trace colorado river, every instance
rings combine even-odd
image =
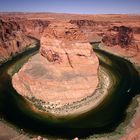
[[[95,51],[100,61],[100,66],[107,71],[115,78],[115,83],[108,91],[108,96],[95,108],[89,111],[73,117],[70,116],[57,118],[56,116],[52,116],[48,113],[46,117],[43,113],[38,113],[32,106],[29,102],[28,102],[13,89],[11,82],[11,77],[9,74],[9,68],[14,67],[10,73],[13,74],[18,71],[23,64],[34,54],[38,51],[35,49],[23,53],[14,58],[6,63],[0,67],[0,114],[4,119],[20,128],[27,132],[35,133],[40,134],[58,136],[65,136],[71,138],[75,136],[83,137],[94,134],[92,133],[104,132],[108,130],[112,130],[120,121],[125,115],[125,111],[128,105],[137,92],[139,84],[138,74],[134,67],[131,63],[124,59],[110,54],[101,50],[95,49]]]

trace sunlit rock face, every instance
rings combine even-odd
[[[18,22],[20,26],[20,27],[26,35],[33,37],[40,40],[41,37],[44,31],[50,23],[51,22],[47,20],[33,19],[22,19],[24,20],[19,20]]]
[[[59,22],[57,23],[55,22],[50,24],[44,32],[41,40],[41,44],[40,53],[32,57],[22,68],[17,74],[15,74],[12,80],[14,88],[18,91],[18,93],[24,96],[30,97],[35,96],[35,98],[40,99],[46,102],[51,102],[55,103],[58,102],[62,105],[67,104],[65,103],[70,103],[81,100],[92,94],[96,88],[98,83],[98,77],[97,75],[99,63],[97,58],[95,54],[92,49],[92,46],[88,43],[85,35],[81,32],[77,26],[66,22]]]
[[[83,33],[79,30],[78,26],[75,25],[68,22],[62,21],[64,22],[54,22],[49,25],[44,32],[44,34],[42,38],[49,38],[56,39],[64,41],[85,41],[87,39]]]
[[[70,23],[78,26],[81,31],[83,31],[86,36],[88,40],[88,41],[92,43],[93,42],[101,42],[102,38],[101,34],[102,35],[107,30],[109,25],[110,25],[110,23],[105,21],[104,22],[102,21],[97,21],[93,19],[95,18],[89,19],[84,18],[86,19],[81,19],[77,20],[79,19],[71,20],[69,21]]]
[[[19,24],[16,21],[8,19],[0,19],[0,63],[4,62],[10,58],[11,57],[12,57],[19,52],[23,50],[23,49],[28,47],[33,41],[33,40],[28,37],[24,34],[20,28]]]

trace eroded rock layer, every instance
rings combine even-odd
[[[133,34],[132,28],[124,26],[119,26],[121,27],[115,26],[112,27],[112,28],[108,30],[108,32],[104,35],[102,40],[106,45],[111,46],[119,45],[121,47],[125,47],[134,46],[135,44]]]
[[[21,95],[29,97],[34,97],[43,101],[47,102],[60,103],[60,105],[73,102],[78,101],[92,94],[96,88],[98,81],[97,73],[99,64],[96,56],[92,49],[92,46],[88,43],[85,35],[81,32],[77,26],[66,22],[60,22],[58,23],[54,23],[50,24],[46,30],[45,29],[44,34],[41,40],[41,44],[40,53],[32,57],[22,68],[18,73],[14,75],[12,82],[14,87]]]
[[[12,57],[16,54],[21,51],[25,48],[26,48],[31,44],[33,43],[33,40],[25,35],[20,29],[19,23],[18,25],[15,21],[5,20],[0,19],[0,63],[2,63],[6,61],[11,57]]]

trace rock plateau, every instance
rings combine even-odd
[[[41,44],[40,53],[32,57],[22,68],[19,72],[14,75],[12,80],[14,88],[22,95],[30,98],[34,97],[43,101],[47,102],[51,102],[55,104],[60,102],[60,106],[67,103],[71,103],[82,100],[84,98],[91,95],[95,90],[98,83],[98,77],[97,75],[99,63],[97,58],[95,54],[92,49],[92,47],[87,41],[87,39],[83,32],[81,32],[77,26],[73,24],[66,22],[52,22],[45,31],[41,39]]]

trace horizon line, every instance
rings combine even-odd
[[[65,12],[67,13],[57,12],[50,12],[44,11],[46,12],[40,11],[42,12],[37,11],[39,12],[33,11],[0,11],[0,13],[5,13],[3,14],[11,13],[15,14],[13,13],[17,14],[16,13],[22,14],[26,14],[27,13],[32,14],[30,13],[35,14],[35,13],[38,14],[42,14],[40,13],[44,14],[48,14],[46,13],[51,14],[63,14],[78,15],[140,15],[140,13],[92,13],[94,14],[90,13],[82,13],[84,14],[80,13],[69,13]]]

